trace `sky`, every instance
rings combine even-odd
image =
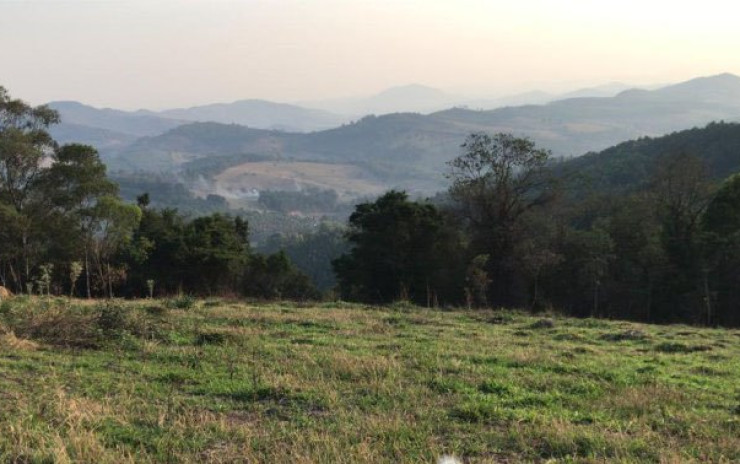
[[[535,90],[562,91],[617,81],[638,85],[675,82],[725,72],[740,74],[740,31],[736,23],[740,6],[726,0],[683,1],[643,0],[303,0],[0,0],[0,83],[14,96],[36,104],[57,100],[75,100],[101,107],[162,109],[251,98],[290,102],[369,95],[393,86],[417,83],[464,95],[495,97]]]

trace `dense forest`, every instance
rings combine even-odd
[[[250,216],[225,214],[223,197],[201,199],[195,215],[156,206],[156,196],[169,195],[178,201],[188,196],[177,188],[145,194],[157,179],[128,179],[126,197],[136,196],[136,203],[124,201],[93,146],[75,144],[57,145],[47,130],[59,121],[58,113],[46,107],[32,107],[0,90],[0,283],[17,293],[63,294],[93,297],[137,297],[181,294],[313,299],[331,296],[335,290],[341,298],[375,304],[403,300],[426,306],[523,307],[533,311],[554,310],[578,316],[623,318],[653,322],[683,322],[712,325],[740,325],[740,176],[736,176],[740,143],[740,125],[718,123],[656,139],[642,139],[567,162],[559,162],[528,139],[506,134],[473,134],[464,140],[459,156],[447,164],[448,191],[430,200],[414,200],[402,191],[390,191],[379,198],[355,206],[346,228],[319,226],[314,233],[275,234],[261,238],[261,253],[251,247]],[[318,210],[339,206],[333,193],[319,190],[300,194],[269,192],[259,201],[277,215],[306,204]]]

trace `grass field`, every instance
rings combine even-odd
[[[250,304],[214,300],[93,303],[18,298],[0,303],[0,463],[251,462],[279,463],[432,462],[445,453],[470,463],[561,462],[740,462],[740,331],[557,318],[545,320],[511,312],[436,311],[402,306],[375,308],[336,303],[305,306],[293,304]]]

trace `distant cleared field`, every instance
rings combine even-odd
[[[313,305],[241,303],[217,300],[195,301],[184,299],[106,304],[17,298],[0,304],[0,462],[88,462],[93,463],[152,462],[273,463],[434,462],[441,454],[454,454],[466,463],[566,462],[675,463],[698,462],[740,462],[740,331],[704,329],[684,326],[656,326],[588,319],[541,319],[513,312],[436,311],[400,305],[380,308],[338,303]]]
[[[342,199],[368,195],[378,195],[387,190],[388,186],[356,165],[302,162],[248,162],[227,169],[214,178],[218,190],[224,192],[230,192],[238,196],[240,192],[253,189],[260,190],[284,190],[293,191],[308,187],[317,187],[321,189],[331,189],[336,191]]]

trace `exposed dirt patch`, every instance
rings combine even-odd
[[[386,184],[358,166],[347,164],[339,164],[300,162],[248,162],[227,169],[215,177],[218,190],[226,197],[240,198],[250,191],[274,190],[297,191],[307,187],[312,187],[335,190],[342,200],[365,195],[379,195],[388,188]]]

